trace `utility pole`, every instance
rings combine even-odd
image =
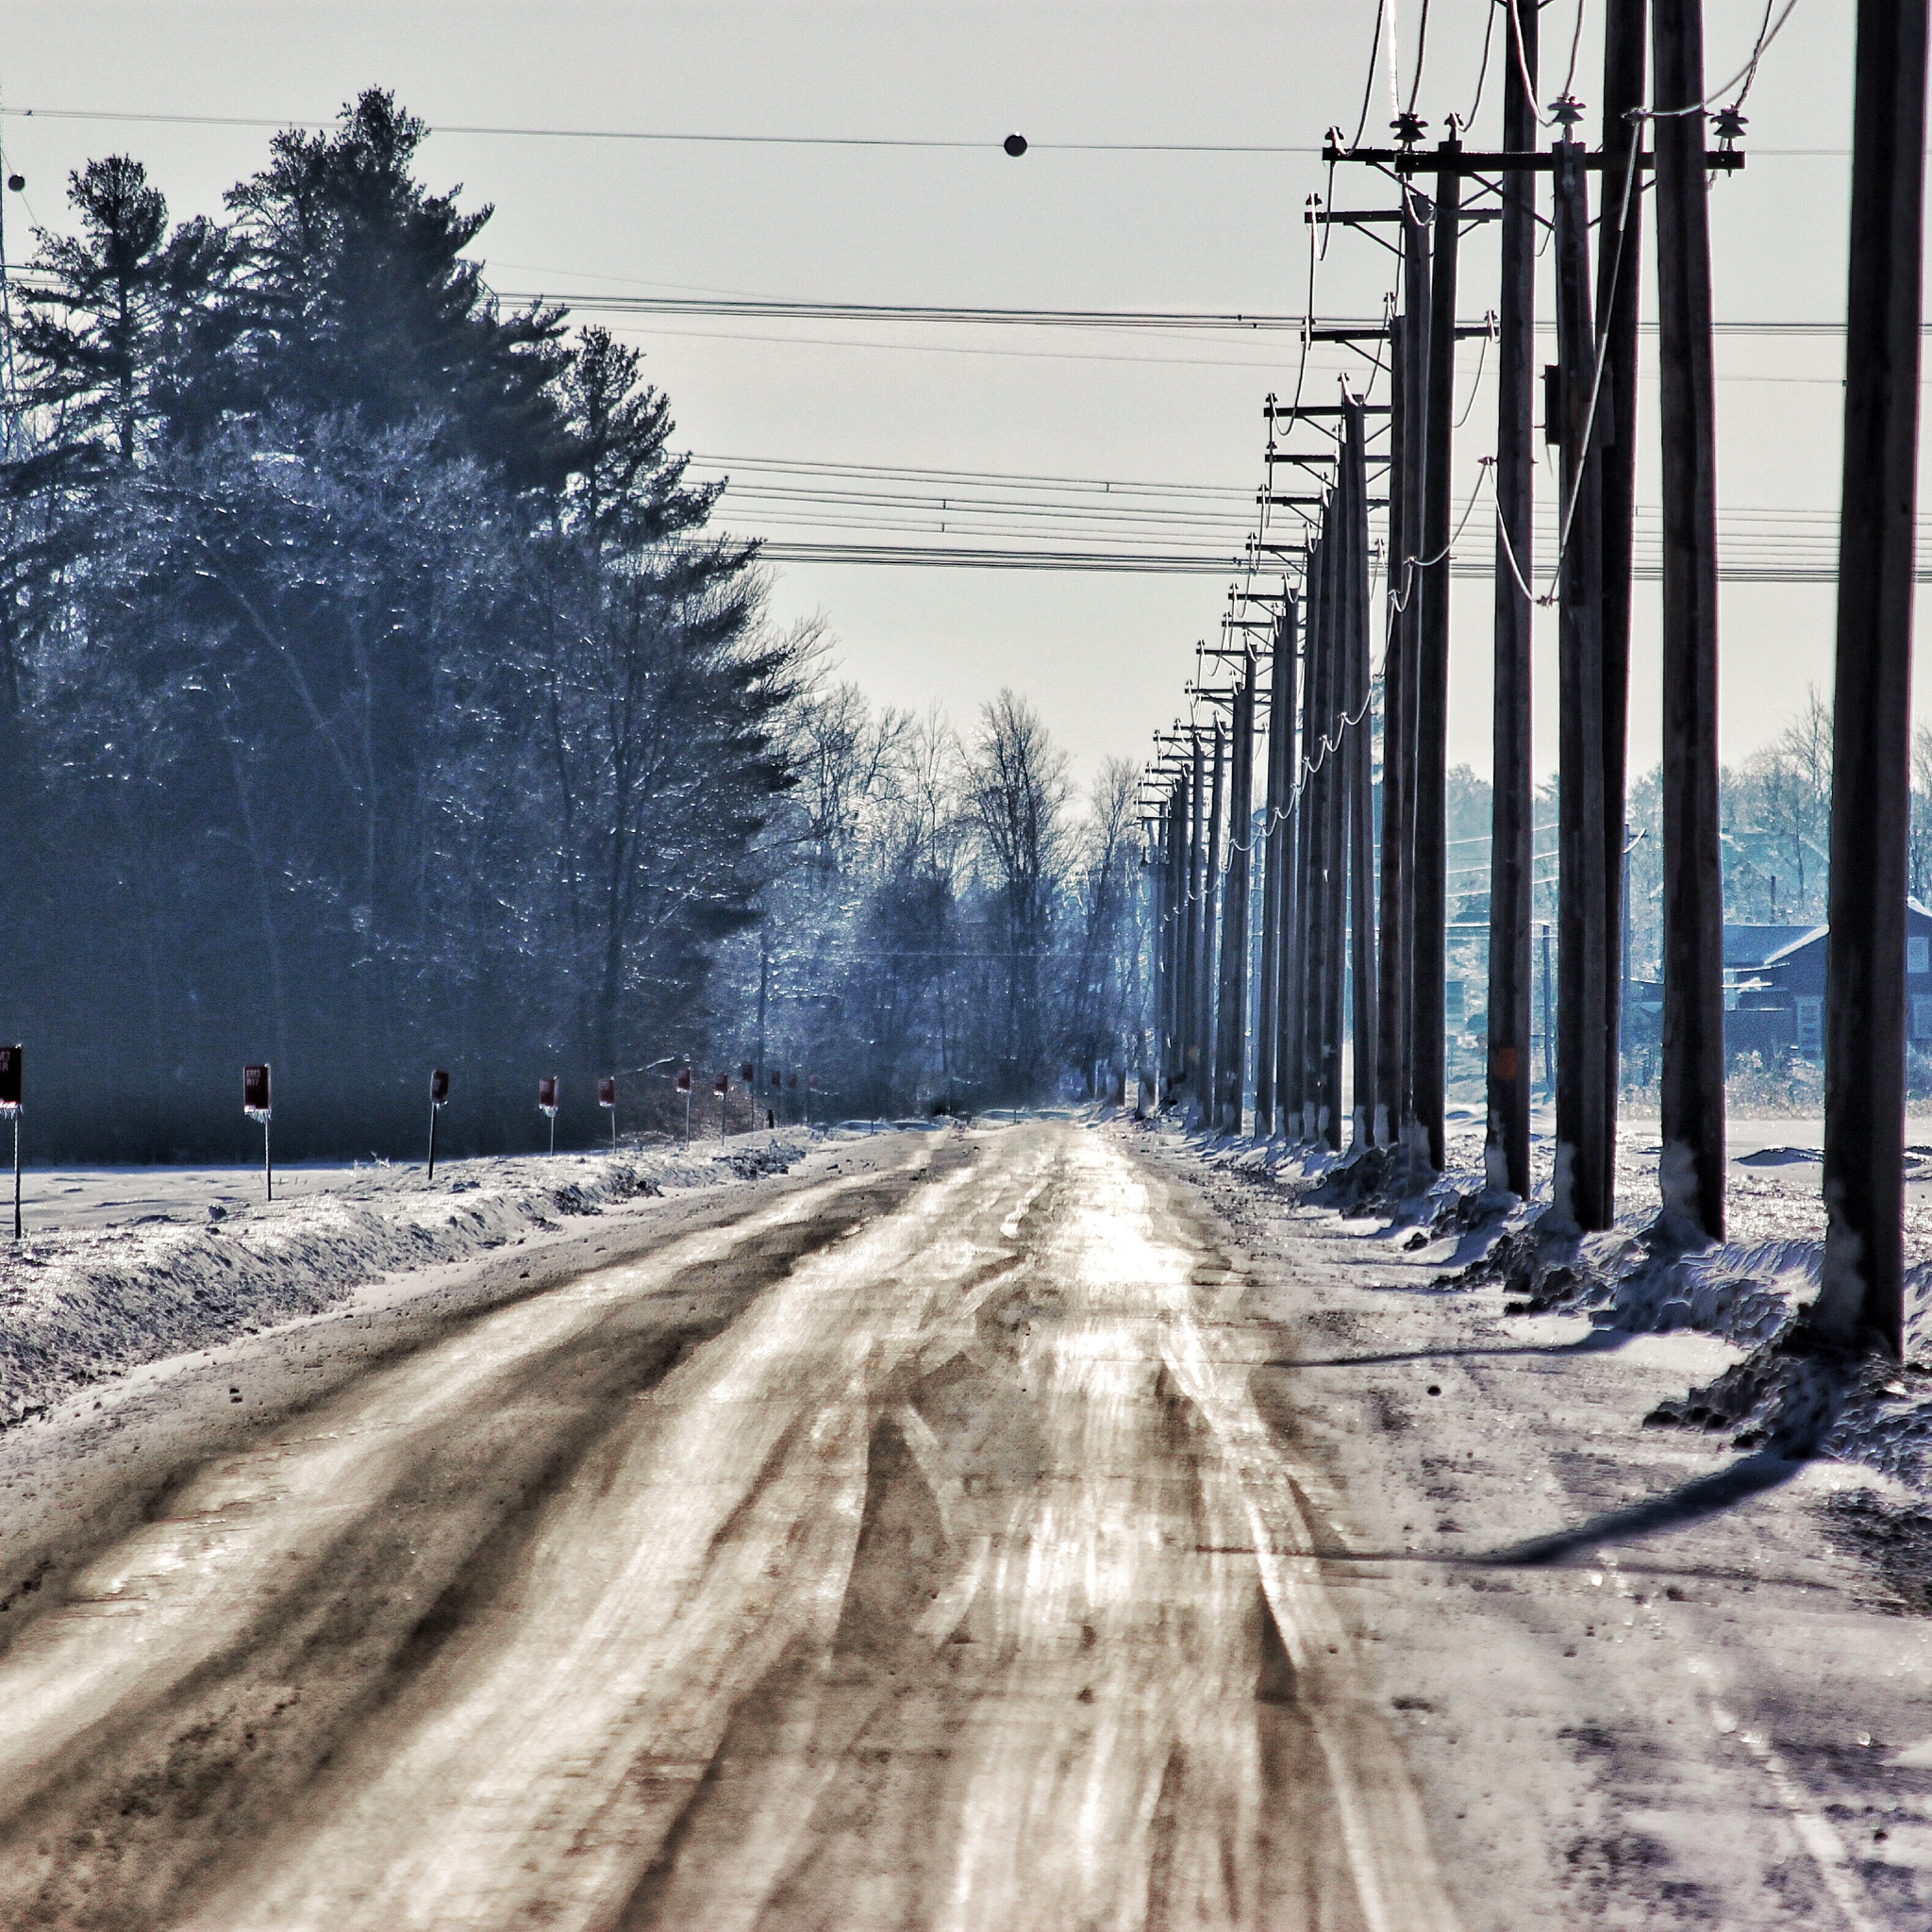
[[[1534,397],[1535,175],[1522,170],[1503,176],[1497,374],[1499,410],[1494,477],[1498,522],[1494,588],[1493,752],[1486,1182],[1524,1198],[1529,1194],[1532,878],[1534,859],[1534,777],[1532,749],[1533,608],[1531,603]],[[1537,125],[1533,92],[1538,70],[1537,0],[1506,0],[1504,148],[1512,151],[1534,149]]]
[[[1561,973],[1565,981],[1557,1023],[1566,1049],[1558,1056],[1558,1208],[1589,1225],[1607,1224],[1613,1191],[1615,1071],[1608,1046],[1616,997],[1606,956],[1618,894],[1614,843],[1623,816],[1605,813],[1603,398],[1592,408],[1597,342],[1590,285],[1584,175],[1616,167],[1615,157],[1586,154],[1567,131],[1582,110],[1569,99],[1557,105],[1565,137],[1548,153],[1529,147],[1529,89],[1522,69],[1533,74],[1534,8],[1524,0],[1508,8],[1510,86],[1516,100],[1511,144],[1491,154],[1465,151],[1453,140],[1432,151],[1417,151],[1420,124],[1406,114],[1393,150],[1342,147],[1338,140],[1323,149],[1329,162],[1357,161],[1392,171],[1416,216],[1422,205],[1409,185],[1415,175],[1433,172],[1438,181],[1435,248],[1442,275],[1434,299],[1453,298],[1453,185],[1467,174],[1485,179],[1549,170],[1557,177],[1559,378],[1547,413],[1564,443],[1559,647],[1564,748]],[[1410,821],[1398,834],[1391,854],[1411,853],[1413,924],[1383,923],[1384,1038],[1403,1041],[1407,1071],[1383,1069],[1392,1108],[1407,1098],[1405,1144],[1413,1144],[1436,1115],[1431,1158],[1439,1160],[1442,1073],[1441,862],[1426,864],[1424,845],[1441,820],[1424,789],[1437,779],[1429,652],[1410,627],[1420,616],[1426,625],[1432,569],[1424,572],[1422,598],[1407,598],[1397,671],[1389,680],[1391,718],[1401,704],[1414,718],[1414,763],[1406,799],[1385,789],[1385,883],[1389,878],[1387,821],[1392,808]],[[1422,468],[1431,482],[1447,475],[1447,385],[1435,373],[1459,331],[1437,314],[1415,325],[1429,300],[1420,237],[1412,221],[1405,233],[1405,327],[1397,342],[1400,397],[1392,427],[1400,456],[1391,493],[1391,579],[1415,569],[1447,541],[1447,495],[1424,509],[1406,494]],[[1492,916],[1507,923],[1524,905],[1534,834],[1526,771],[1527,738],[1515,735],[1528,712],[1527,598],[1498,591],[1499,777],[1511,779],[1511,798],[1499,797]],[[1492,969],[1505,977],[1491,998],[1491,1025],[1522,1023],[1527,1039],[1526,988],[1507,983],[1512,958],[1527,980],[1527,948],[1520,942],[1492,952]],[[1526,1182],[1527,1093],[1507,1095],[1502,1053],[1491,1060],[1491,1100],[1512,1103],[1500,1130],[1507,1173],[1512,1123],[1518,1172]],[[1500,526],[1508,535],[1518,570],[1528,560],[1527,479],[1499,477]],[[1528,360],[1527,272],[1520,249],[1506,250],[1506,284],[1513,274],[1522,297],[1503,357],[1521,354],[1514,375],[1518,397]],[[1505,391],[1499,468],[1507,461],[1516,428],[1519,469],[1528,470],[1519,430],[1530,409]],[[1621,15],[1611,54],[1611,91],[1620,99],[1628,80],[1628,14]],[[1698,173],[1742,167],[1744,157],[1729,149],[1704,153],[1699,139]],[[1646,163],[1624,149],[1624,177],[1607,175],[1607,194],[1624,210],[1624,182]],[[1534,217],[1528,197],[1504,194],[1505,220],[1525,225]],[[1405,1018],[1386,990],[1399,969],[1411,1009]],[[1385,903],[1399,920],[1405,896],[1398,889]],[[1499,575],[1511,561],[1498,543]]]
[[[767,1015],[771,956],[764,933],[760,930],[760,966],[757,1008],[757,1051],[753,1087],[755,1125],[759,1095],[763,1094],[766,1087]]]
[[[1416,756],[1414,770],[1414,954],[1412,969],[1412,1093],[1419,1151],[1424,1141],[1430,1168],[1440,1174],[1444,1166],[1447,706],[1455,355],[1460,178],[1455,163],[1462,151],[1452,125],[1451,137],[1439,144],[1436,184],[1424,438],[1422,536],[1416,583],[1420,612],[1415,682]]]
[[[1634,935],[1630,890],[1631,859],[1635,845],[1627,822],[1624,827],[1624,841],[1620,857],[1621,928],[1620,958],[1620,1016],[1627,1015],[1630,1008],[1632,984],[1631,970]],[[1620,1032],[1610,1042],[1615,1065],[1621,1070],[1622,1041],[1620,1017]]]
[[[1326,1132],[1322,1111],[1326,1098],[1326,1019],[1324,993],[1327,983],[1326,804],[1329,769],[1324,747],[1328,732],[1330,695],[1327,612],[1328,539],[1324,528],[1308,548],[1306,581],[1308,604],[1304,723],[1304,774],[1301,820],[1302,888],[1300,894],[1301,965],[1299,989],[1301,1137],[1307,1141]]]
[[[1286,606],[1282,644],[1291,660],[1287,692],[1300,724],[1283,727],[1293,734],[1289,746],[1289,817],[1281,827],[1283,881],[1276,1036],[1276,1102],[1285,1137],[1291,1141],[1303,1136],[1304,1080],[1301,982],[1307,953],[1303,925],[1306,908],[1303,835],[1307,816],[1306,779],[1310,713],[1305,652],[1308,625],[1307,577],[1305,569],[1301,602]]]
[[[1163,1063],[1162,1106],[1171,1103],[1185,1074],[1184,1002],[1188,889],[1188,830],[1191,810],[1187,774],[1184,766],[1175,777],[1169,807],[1169,865],[1166,905],[1167,1044]]]
[[[1914,570],[1927,27],[1927,0],[1858,0],[1857,25],[1843,474],[1835,689],[1824,1186],[1828,1217],[1823,1283],[1811,1318],[1824,1340],[1842,1347],[1867,1338],[1899,1357],[1903,1341],[1904,913],[1909,802],[1909,693]]]
[[[1611,1224],[1604,1092],[1607,1075],[1603,1018],[1608,980],[1604,787],[1600,440],[1592,415],[1595,342],[1588,264],[1588,206],[1583,148],[1573,139],[1574,104],[1560,105],[1570,117],[1555,148],[1554,197],[1558,371],[1557,386],[1563,489],[1558,524],[1563,539],[1559,585],[1559,705],[1558,976],[1556,1164],[1552,1206],[1556,1224],[1597,1230]]]
[[[1241,1133],[1245,1069],[1251,860],[1253,841],[1252,781],[1256,663],[1251,648],[1244,655],[1240,682],[1234,697],[1227,815],[1228,862],[1223,901],[1214,1123],[1221,1133]]]
[[[1165,801],[1158,803],[1154,824],[1153,886],[1152,1024],[1153,1028],[1157,1106],[1169,1057],[1167,1028],[1168,1006],[1167,953],[1168,949],[1168,888],[1171,866],[1171,805]]]
[[[1321,1020],[1320,1091],[1316,1127],[1336,1152],[1342,1148],[1342,1074],[1347,933],[1347,822],[1346,747],[1342,719],[1347,699],[1342,634],[1347,575],[1346,543],[1339,511],[1341,492],[1333,490],[1324,514],[1322,600],[1324,700],[1321,841],[1323,955],[1319,997]]]
[[[1216,1060],[1216,1007],[1219,910],[1221,902],[1226,782],[1226,738],[1218,716],[1213,724],[1213,754],[1205,879],[1201,911],[1202,934],[1200,964],[1198,1034],[1201,1049],[1198,1098],[1200,1124],[1211,1132],[1215,1124]]]
[[[1268,748],[1262,858],[1261,948],[1256,1018],[1256,1056],[1257,1137],[1271,1138],[1278,1130],[1276,1074],[1279,1002],[1283,957],[1283,892],[1288,838],[1284,816],[1293,753],[1294,632],[1292,602],[1285,595],[1275,619],[1271,649]]]
[[[1374,847],[1368,541],[1366,421],[1359,400],[1344,401],[1339,508],[1346,559],[1342,648],[1346,711],[1356,722],[1348,728],[1343,767],[1348,803],[1350,945],[1353,994],[1352,1100],[1356,1146],[1371,1146],[1379,1095],[1377,1054],[1378,1019]]]
[[[1555,1033],[1550,929],[1546,922],[1541,932],[1542,1035],[1543,1048],[1543,1080],[1546,1092],[1554,1097],[1556,1083],[1555,1061]]]
[[[1406,514],[1409,441],[1407,409],[1410,327],[1406,312],[1391,318],[1391,437],[1387,564],[1383,616],[1382,810],[1377,1040],[1378,1092],[1374,1132],[1376,1144],[1387,1148],[1401,1142],[1407,1093],[1407,955],[1402,937],[1408,914],[1407,778],[1413,763],[1413,736],[1404,639],[1407,627],[1404,559],[1413,552]],[[1409,231],[1417,226],[1406,185],[1403,196],[1405,259],[1409,258]]]
[[[1184,909],[1186,934],[1183,985],[1183,1068],[1187,1090],[1183,1111],[1184,1118],[1193,1115],[1199,1105],[1202,1048],[1198,1028],[1201,922],[1198,909],[1205,884],[1204,825],[1206,768],[1200,733],[1191,727],[1191,768],[1189,781],[1189,882]]]
[[[1701,0],[1654,0],[1655,132],[1662,465],[1662,774],[1664,997],[1660,1170],[1664,1223],[1690,1236],[1722,1240],[1724,1229],[1725,1119],[1718,724],[1718,605],[1714,378],[1704,114],[1694,110],[1704,99]],[[1900,844],[1898,903],[1876,916],[1891,921],[1902,966],[1904,850]],[[1902,1081],[1903,1036],[1896,1032],[1898,1068],[1867,1068],[1872,1077]],[[1857,341],[1848,342],[1848,371],[1857,380]],[[1883,837],[1879,826],[1867,824],[1863,838]],[[1854,771],[1857,760],[1837,767],[1840,779]]]
[[[1428,425],[1429,379],[1433,344],[1429,243],[1434,207],[1404,181],[1404,425],[1402,492],[1405,554],[1399,564],[1404,601],[1398,641],[1402,657],[1405,711],[1402,755],[1406,765],[1401,799],[1403,915],[1397,936],[1397,958],[1385,960],[1385,972],[1401,974],[1401,1083],[1391,1095],[1392,1128],[1408,1162],[1415,1158],[1417,1036],[1415,999],[1417,922],[1416,894],[1422,594],[1420,559],[1426,556],[1424,503]]]
[[[1632,116],[1644,106],[1646,0],[1607,0],[1595,319],[1604,366],[1598,409],[1602,506],[1602,714],[1606,907],[1605,932],[1617,935],[1623,925],[1629,659],[1633,559],[1641,210],[1635,169],[1643,129]],[[1603,1020],[1607,1076],[1602,1093],[1606,1212],[1614,1213],[1616,1144],[1621,1078],[1623,974],[1610,975]]]

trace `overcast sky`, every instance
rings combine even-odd
[[[14,0],[0,75],[7,161],[28,180],[6,204],[8,256],[22,258],[27,223],[62,224],[67,171],[110,150],[143,158],[176,216],[219,211],[221,190],[263,162],[268,129],[46,118],[47,109],[323,120],[365,85],[385,85],[437,129],[421,155],[426,180],[497,208],[478,242],[496,288],[558,294],[694,292],[872,303],[1300,312],[1307,288],[1303,199],[1328,185],[1315,155],[1071,152],[1057,142],[1317,145],[1329,124],[1356,125],[1367,72],[1374,0],[1146,4],[721,4],[240,5]],[[678,444],[708,456],[1252,488],[1260,481],[1261,398],[1296,383],[1294,338],[673,317],[616,322],[675,404]],[[1085,774],[1108,752],[1139,756],[1183,705],[1196,641],[1219,626],[1224,579],[814,564],[777,570],[776,612],[824,615],[850,672],[878,701],[917,708],[938,701],[962,724],[1003,684],[1028,694]],[[1802,0],[1765,60],[1749,101],[1751,162],[1711,196],[1719,318],[1825,322],[1842,316],[1847,158],[1849,136],[1850,0]],[[1720,339],[1721,499],[1730,512],[1836,509],[1842,341],[1830,335]],[[1831,589],[1726,584],[1723,608],[1723,748],[1734,759],[1762,741],[1831,670]],[[1452,758],[1489,769],[1491,589],[1465,577],[1455,590]],[[1435,125],[1475,100],[1487,0],[1433,0],[1417,109]],[[592,141],[456,133],[458,125],[956,140],[977,148],[834,147]],[[1384,256],[1363,239],[1337,236],[1315,285],[1318,310],[1372,314],[1390,280]],[[1456,494],[1467,502],[1496,428],[1480,344],[1464,344]],[[1631,754],[1633,771],[1657,758],[1656,584],[1639,585]],[[1707,76],[1713,87],[1741,64],[1764,18],[1763,0],[1707,0]],[[1560,92],[1576,11],[1555,0],[1543,11],[1542,97]],[[1461,311],[1473,321],[1493,304],[1493,229],[1466,244]],[[1539,653],[1539,763],[1556,761],[1553,641]],[[1586,6],[1574,92],[1599,100],[1600,12]],[[1655,504],[1656,388],[1645,383],[1640,496]],[[1494,48],[1473,139],[1493,142],[1501,93]],[[1396,48],[1407,94],[1419,0],[1399,0]],[[1304,392],[1332,400],[1340,351],[1312,358]],[[1387,203],[1367,175],[1335,183],[1336,206]],[[1390,118],[1386,58],[1371,102],[1371,138]],[[1477,497],[1464,548],[1488,550],[1487,498]],[[730,525],[756,533],[761,512],[726,500]],[[998,144],[1016,128],[1035,145],[1015,161]],[[1796,528],[1788,514],[1760,525],[1777,545]]]

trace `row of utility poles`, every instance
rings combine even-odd
[[[1334,404],[1269,406],[1265,506],[1303,516],[1302,541],[1251,541],[1255,573],[1231,593],[1222,646],[1201,656],[1233,679],[1190,687],[1212,719],[1163,736],[1149,777],[1156,879],[1160,1091],[1202,1125],[1241,1132],[1251,1080],[1257,1134],[1343,1145],[1384,1150],[1398,1183],[1423,1180],[1444,1165],[1447,723],[1450,555],[1470,460],[1455,466],[1456,341],[1478,333],[1494,340],[1499,407],[1494,445],[1493,808],[1490,877],[1486,1168],[1492,1187],[1530,1193],[1534,804],[1530,707],[1533,607],[1554,603],[1557,624],[1559,794],[1553,1231],[1604,1229],[1614,1221],[1624,927],[1624,816],[1644,189],[1653,200],[1662,452],[1662,1190],[1664,1232],[1691,1243],[1724,1235],[1723,896],[1719,815],[1716,462],[1708,185],[1740,164],[1741,114],[1706,99],[1700,0],[1607,0],[1599,147],[1581,140],[1582,105],[1567,95],[1539,113],[1535,0],[1498,0],[1507,39],[1502,148],[1467,149],[1457,123],[1430,148],[1413,113],[1398,116],[1389,149],[1328,143],[1328,162],[1368,166],[1396,191],[1393,208],[1309,210],[1310,222],[1367,232],[1398,264],[1399,291],[1380,329],[1307,327],[1311,341],[1348,341],[1375,371]],[[1859,0],[1826,1037],[1827,1282],[1814,1319],[1831,1338],[1900,1343],[1906,852],[1926,0]],[[1485,323],[1458,324],[1458,241],[1471,224],[1500,221],[1501,288]],[[1539,408],[1556,458],[1557,550],[1540,579],[1532,550],[1533,434]],[[1546,245],[1553,266],[1556,361],[1536,376],[1536,260]],[[1370,509],[1388,512],[1377,597]],[[1251,796],[1257,728],[1268,740],[1258,812]]]

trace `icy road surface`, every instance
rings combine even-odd
[[[1636,1439],[1630,1379],[1681,1389],[1685,1361],[1480,1339],[1471,1297],[1431,1297],[1418,1265],[1363,1260],[1358,1237],[1257,1229],[1252,1249],[1298,1241],[1287,1265],[1242,1261],[1237,1184],[1204,1201],[1174,1154],[1124,1131],[1043,1122],[841,1149],[840,1166],[621,1227],[599,1221],[550,1257],[499,1257],[500,1285],[481,1301],[322,1318],[127,1394],[97,1419],[29,1424],[0,1457],[0,1513],[42,1525],[0,1546],[0,1925],[391,1932],[391,1927],[1073,1928],[1888,1924],[1916,1887],[1926,1712],[1919,1624],[1858,1602],[1844,1561],[1807,1548],[1803,1484],[1777,1471],[1723,1519],[1736,1548],[1643,1545],[1636,1560],[1599,1557],[1659,1529],[1592,1515],[1576,1497],[1709,1452]],[[1557,1531],[1599,1526],[1527,1567],[1491,1530]]]
[[[1193,1922],[1414,1927],[1447,1924],[1408,1779],[1315,1574],[1291,1465],[1246,1393],[1255,1335],[1222,1319],[1222,1271],[1161,1185],[1101,1135],[1046,1126],[917,1149],[895,1174],[836,1179],[491,1313],[370,1370],[292,1424],[194,1474],[154,1522],[106,1550],[0,1663],[0,1787],[11,1815],[0,1851],[0,1922],[297,1928],[595,1925],[1056,1926]],[[680,1335],[732,1293],[745,1305],[707,1341]]]

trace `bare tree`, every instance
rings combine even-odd
[[[999,905],[998,936],[1005,963],[1007,1081],[1014,1092],[1032,1092],[1046,1075],[1041,966],[1050,941],[1055,905],[1064,875],[1067,850],[1065,755],[1054,746],[1038,714],[1010,690],[1004,690],[986,707],[967,764],[967,789],[987,876]]]
[[[1908,876],[1911,894],[1924,904],[1932,891],[1932,727],[1922,724],[1915,727],[1912,743],[1911,805],[1908,840]]]
[[[1067,988],[1069,1006],[1066,1042],[1072,1058],[1085,1068],[1105,1058],[1125,1065],[1138,1029],[1139,934],[1135,919],[1139,853],[1137,831],[1140,770],[1131,760],[1115,758],[1103,762],[1091,790],[1088,815],[1078,833],[1079,855],[1072,891],[1075,943]]]

